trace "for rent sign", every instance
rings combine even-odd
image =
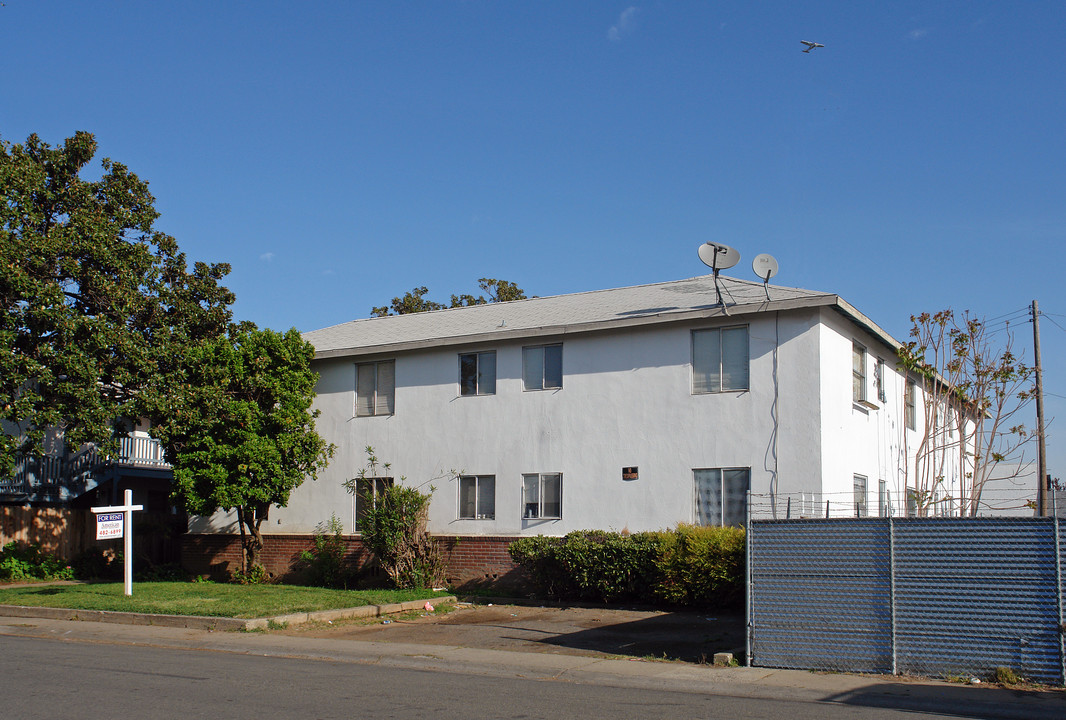
[[[97,514],[97,539],[124,538],[124,593],[127,597],[132,595],[132,558],[133,554],[132,541],[133,530],[132,521],[132,512],[143,510],[143,505],[133,505],[132,500],[133,496],[132,489],[126,488],[124,492],[124,504],[120,506],[110,506],[92,507],[91,511]]]
[[[97,524],[96,540],[123,538],[124,513],[118,513],[100,513],[96,514]]]

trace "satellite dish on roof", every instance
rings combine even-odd
[[[703,263],[714,270],[716,275],[719,270],[731,268],[736,265],[741,259],[740,252],[731,247],[723,244],[710,242],[706,242],[698,248],[698,255]]]
[[[752,267],[755,274],[766,283],[778,273],[779,266],[775,258],[771,255],[763,253],[756,256],[753,260]]]
[[[702,262],[713,270],[713,276],[717,298],[717,303],[723,307],[723,311],[728,315],[728,311],[722,299],[718,278],[720,270],[730,268],[736,265],[740,259],[740,253],[733,248],[720,243],[706,242],[699,247],[698,254]]]
[[[761,278],[764,284],[764,290],[768,302],[770,299],[770,295],[768,289],[768,283],[769,279],[777,274],[778,270],[778,263],[774,257],[765,253],[757,255],[753,260],[752,267],[756,275]]]

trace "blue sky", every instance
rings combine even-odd
[[[1051,472],[1066,477],[1066,368],[1066,294],[1062,270],[1066,232],[1066,2],[298,2],[141,2],[4,0],[0,17],[0,139],[19,143],[33,131],[55,145],[78,129],[96,133],[101,154],[123,162],[149,182],[162,216],[156,226],[175,236],[190,259],[231,262],[238,316],[268,327],[310,330],[368,315],[370,308],[420,284],[436,299],[476,290],[477,277],[514,280],[530,294],[546,295],[677,279],[704,273],[695,251],[707,239],[735,246],[744,257],[731,274],[750,279],[753,256],[771,252],[780,263],[779,284],[836,292],[901,339],[907,335],[910,314],[950,307],[1014,321],[1019,346],[1031,357],[1032,329],[1024,310],[1039,300],[1047,405]],[[799,40],[826,45],[805,55]]]

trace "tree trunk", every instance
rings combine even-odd
[[[247,575],[248,569],[247,547],[248,545],[244,514],[242,509],[238,507],[238,523],[240,531],[241,541],[241,560],[242,564],[241,569],[242,574]]]
[[[245,507],[238,508],[238,517],[241,528],[244,568],[246,574],[256,567],[261,567],[261,552],[264,544],[261,529],[261,525],[266,516],[266,510],[259,507]]]

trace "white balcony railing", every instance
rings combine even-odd
[[[118,452],[116,458],[104,458],[92,445],[69,457],[43,456],[19,458],[10,477],[0,477],[0,494],[32,494],[40,492],[42,488],[54,488],[56,493],[60,487],[66,487],[84,479],[95,476],[109,465],[119,465],[163,469],[170,469],[159,441],[148,436],[138,435],[119,438]]]
[[[162,447],[159,441],[154,438],[143,436],[127,436],[119,439],[119,449],[117,462],[124,464],[163,467],[169,467],[165,459]]]

